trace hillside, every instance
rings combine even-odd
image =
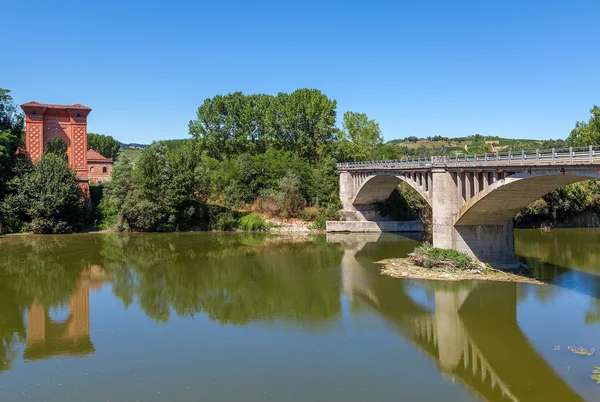
[[[472,136],[452,138],[433,137],[417,139],[416,137],[410,137],[388,141],[386,144],[397,146],[403,149],[416,151],[417,150],[427,150],[432,154],[440,154],[443,145],[447,154],[470,153],[477,153],[514,150],[561,147],[565,146],[563,140],[547,140],[517,139],[505,138],[494,136],[482,136],[478,134]]]

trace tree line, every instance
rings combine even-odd
[[[117,157],[110,182],[103,187],[92,189],[93,212],[86,214],[74,174],[63,157],[48,154],[32,165],[18,148],[24,147],[24,118],[12,101],[8,90],[0,90],[0,232],[30,231],[42,233],[57,233],[77,231],[88,225],[136,231],[164,231],[230,229],[242,226],[242,219],[251,227],[265,228],[260,216],[299,218],[310,221],[319,229],[327,219],[336,219],[339,209],[337,162],[419,157],[432,151],[383,143],[383,136],[378,123],[363,113],[347,111],[337,125],[337,102],[316,89],[299,89],[289,94],[281,93],[276,95],[231,93],[206,99],[198,108],[195,119],[189,122],[190,139],[156,142],[142,151],[135,164],[124,155],[118,155],[119,143],[114,138],[97,134],[89,134],[88,145],[107,157]],[[591,181],[577,184],[555,191],[522,211],[516,220],[557,219],[562,215],[600,209],[598,182]],[[589,121],[577,122],[565,143],[576,146],[600,143],[600,108],[593,106]],[[428,216],[418,210],[425,207],[405,188],[380,208],[396,216]],[[408,212],[393,212],[399,208],[409,208]],[[243,217],[254,214],[249,220]]]

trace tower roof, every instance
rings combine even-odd
[[[45,104],[34,101],[33,101],[25,103],[20,106],[23,107],[44,107],[50,109],[79,109],[90,110],[91,112],[91,108],[81,104],[68,105],[54,104]]]

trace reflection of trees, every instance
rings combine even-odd
[[[539,278],[555,278],[572,270],[577,272],[578,277],[584,277],[589,288],[587,294],[594,298],[591,308],[585,315],[585,323],[589,325],[600,322],[600,246],[600,231],[596,229],[556,229],[549,232],[542,232],[535,230],[521,230],[515,231],[515,243],[517,255],[521,256],[524,260],[534,271],[535,276]],[[535,298],[543,303],[550,300],[559,292],[555,286],[535,286],[534,291]]]
[[[266,236],[218,234],[147,235],[138,234],[127,236],[107,236],[103,238],[102,254],[104,258],[103,267],[112,273],[114,294],[127,306],[135,299],[148,316],[162,323],[169,319],[171,309],[179,316],[192,316],[203,311],[212,319],[222,323],[245,324],[256,320],[289,319],[306,323],[324,321],[338,314],[340,309],[339,292],[339,264],[342,251],[336,246],[322,242],[280,243],[268,244]],[[263,246],[254,246],[262,242]]]
[[[15,357],[15,353],[13,347],[15,342],[24,340],[25,336],[25,326],[23,321],[24,309],[25,307],[10,283],[11,278],[0,271],[0,306],[0,372],[10,369],[11,364]]]
[[[550,267],[544,264],[551,264],[555,267],[561,267],[569,269],[575,269],[591,273],[600,274],[600,247],[596,247],[600,242],[600,231],[595,229],[555,229],[549,232],[543,232],[535,230],[515,230],[515,245],[517,255],[522,257],[536,269],[540,269],[540,274],[548,276],[553,272],[549,272]]]

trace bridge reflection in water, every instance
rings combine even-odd
[[[27,344],[23,356],[25,360],[38,360],[58,356],[84,356],[94,353],[95,349],[90,336],[90,315],[89,294],[90,290],[100,289],[104,283],[104,272],[101,267],[94,265],[83,271],[76,289],[68,302],[69,315],[63,322],[57,322],[50,317],[49,309],[35,299],[27,312]]]
[[[518,326],[516,309],[517,305],[517,283],[495,283],[479,281],[459,282],[423,281],[393,279],[380,275],[369,257],[369,248],[378,241],[378,255],[387,240],[395,246],[390,247],[390,257],[399,254],[398,249],[413,249],[414,242],[392,234],[328,234],[328,242],[343,242],[345,250],[342,265],[344,292],[351,297],[358,297],[381,315],[391,327],[437,363],[440,371],[456,379],[482,399],[490,401],[576,401],[583,400],[549,365],[536,351]],[[411,298],[411,285],[420,284],[433,295],[434,307],[431,311]]]

